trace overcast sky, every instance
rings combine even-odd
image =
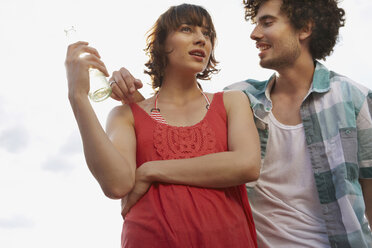
[[[0,69],[1,73],[0,110],[0,247],[10,248],[17,247],[59,248],[66,247],[119,247],[122,222],[119,202],[106,198],[88,170],[83,156],[80,138],[67,97],[67,87],[64,64],[66,49],[66,42],[63,30],[65,26],[76,25],[82,39],[88,41],[98,49],[110,73],[124,65],[146,84],[150,79],[143,73],[146,57],[143,51],[145,44],[145,33],[155,21],[169,6],[185,2],[203,5],[211,13],[217,32],[218,42],[215,53],[221,72],[209,82],[202,82],[203,88],[210,92],[217,92],[229,84],[249,78],[266,79],[274,72],[258,67],[258,52],[249,36],[253,25],[244,21],[244,11],[240,0],[201,0],[197,1],[161,0],[128,1],[124,0],[89,1],[75,0],[52,1],[48,0],[0,0]],[[372,42],[371,28],[372,20],[372,0],[344,0],[340,5],[345,8],[347,15],[346,27],[341,29],[341,37],[333,55],[324,62],[329,68],[347,76],[372,89],[372,53],[369,47]],[[111,99],[93,105],[103,126],[109,111],[118,103]],[[151,87],[146,85],[141,92],[146,96],[150,95]]]

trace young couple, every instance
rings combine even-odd
[[[124,222],[121,247],[258,247],[285,247],[372,247],[372,238],[367,219],[372,220],[372,147],[371,91],[345,77],[330,71],[316,60],[323,59],[331,53],[338,37],[338,31],[344,22],[344,11],[337,7],[337,1],[244,0],[246,19],[254,21],[255,27],[251,35],[259,50],[260,66],[277,71],[268,81],[247,80],[225,88],[239,90],[212,94],[203,92],[197,80],[209,79],[217,63],[213,53],[216,36],[212,21],[206,10],[199,6],[185,4],[172,7],[158,18],[148,38],[147,52],[150,58],[146,66],[157,94],[145,101],[136,89],[143,85],[124,68],[114,73],[111,79],[114,99],[133,103],[115,107],[109,115],[105,132],[99,123],[87,97],[89,89],[88,67],[94,67],[109,75],[96,50],[83,41],[69,47],[66,60],[70,102],[81,133],[86,160],[89,168],[108,197],[122,200]],[[91,56],[79,57],[82,52],[89,52]],[[249,204],[244,184],[247,185]]]

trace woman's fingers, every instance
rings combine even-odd
[[[108,72],[105,65],[104,64],[100,59],[101,58],[98,52],[95,48],[91,47],[88,46],[88,42],[87,42],[80,41],[73,44],[69,45],[67,52],[66,58],[66,62],[64,63],[68,64],[73,63],[73,64],[80,63],[85,64],[88,68],[92,67],[98,69],[103,72],[106,76],[109,76]]]
[[[92,47],[87,46],[83,46],[82,49],[84,52],[89,53],[98,57],[98,58],[102,58],[101,57],[96,49]]]
[[[94,68],[99,70],[107,76],[109,76],[108,72],[106,67],[102,61],[99,52],[95,48],[88,46],[89,42],[79,41],[69,46],[67,51],[66,64],[80,64],[80,68]],[[134,78],[130,72],[126,68],[122,67],[119,71],[115,71],[110,79],[110,82],[116,82],[111,84],[112,92],[112,98],[116,100],[123,101],[126,103],[134,102],[134,94],[136,90],[143,87],[142,82],[138,79]]]
[[[91,55],[88,55],[83,58],[80,58],[87,62],[87,64],[89,67],[90,68],[94,68],[99,70],[103,73],[104,73],[108,78],[109,74],[105,65],[101,59],[100,61],[100,58],[93,54],[89,54]]]

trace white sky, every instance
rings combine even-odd
[[[142,73],[147,59],[143,51],[145,44],[145,33],[155,21],[169,6],[187,2],[204,6],[213,17],[218,37],[216,57],[220,62],[221,72],[209,82],[202,83],[205,90],[211,92],[220,91],[226,85],[249,78],[265,79],[273,73],[258,66],[258,52],[249,37],[252,25],[244,21],[244,13],[241,1],[205,0],[194,1],[164,0],[121,1],[115,0],[98,1],[68,0],[59,1],[43,0],[0,0],[0,67],[1,75],[0,106],[0,247],[12,248],[17,247],[92,247],[119,247],[122,221],[119,202],[106,198],[88,170],[83,156],[78,130],[67,97],[64,61],[66,46],[63,28],[69,25],[76,25],[82,37],[98,49],[110,73],[124,65],[146,84],[150,79]],[[329,68],[347,76],[372,89],[372,66],[371,53],[372,36],[370,32],[372,21],[372,0],[345,0],[340,4],[347,11],[347,24],[341,31],[341,38],[333,54],[325,63]],[[92,103],[103,126],[107,113],[118,103],[111,99],[101,103]],[[149,96],[151,87],[146,85],[143,94]]]

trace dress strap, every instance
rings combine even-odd
[[[154,109],[153,107],[150,111],[150,117],[151,117],[157,121],[164,124],[168,124],[164,118],[162,116],[160,112],[160,110],[157,106],[158,97],[159,93],[159,91],[158,91],[155,96]],[[205,100],[207,104],[206,105],[207,110],[209,110],[210,105],[210,101],[207,95],[200,89],[201,94],[203,95]]]
[[[209,109],[210,105],[210,101],[207,95],[201,90],[200,90],[205,99],[207,103],[206,108]]]
[[[150,111],[150,117],[157,121],[158,122],[165,124],[168,124],[164,118],[162,116],[160,112],[160,110],[161,109],[157,108],[157,103],[159,92],[157,92],[155,96],[155,104],[154,109],[153,107]]]

